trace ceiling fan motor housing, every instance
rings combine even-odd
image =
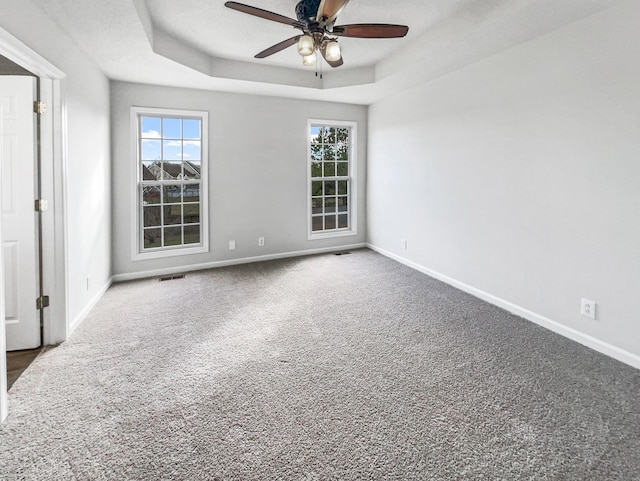
[[[301,0],[296,6],[295,8],[297,19],[302,22],[308,22],[311,20],[315,20],[321,0]]]

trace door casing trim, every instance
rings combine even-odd
[[[70,330],[68,320],[68,274],[67,210],[67,155],[66,102],[64,88],[65,76],[63,72],[8,32],[0,27],[0,54],[31,72],[40,79],[40,97],[47,105],[47,113],[41,117],[41,147],[42,162],[40,175],[42,198],[49,200],[50,210],[42,214],[43,285],[51,300],[50,307],[44,310],[44,344],[56,344],[67,340]],[[0,371],[0,421],[4,421],[8,413],[6,385],[6,365]],[[4,288],[0,294],[0,349],[3,356],[6,351],[6,344],[4,324]],[[3,268],[1,277],[5,278]]]

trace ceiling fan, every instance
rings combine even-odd
[[[308,66],[316,65],[317,58],[315,52],[319,51],[322,56],[331,67],[338,67],[344,64],[337,37],[374,38],[397,38],[404,37],[408,31],[408,27],[403,25],[366,23],[360,24],[334,25],[338,16],[350,0],[302,0],[297,3],[295,9],[297,20],[255,7],[232,1],[226,1],[225,6],[232,9],[262,18],[291,26],[302,31],[302,33],[274,45],[257,54],[254,58],[265,58],[298,43],[298,52],[303,58],[303,65]]]

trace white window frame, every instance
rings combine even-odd
[[[204,253],[209,252],[208,199],[209,182],[208,177],[208,111],[202,111],[159,108],[131,107],[130,113],[132,173],[131,192],[131,207],[132,257],[134,261]],[[138,119],[143,115],[169,117],[197,117],[201,119],[202,137],[202,143],[200,191],[200,243],[192,246],[169,246],[147,251],[143,249],[142,204],[140,184],[141,180],[140,140],[138,136],[139,124]]]
[[[312,240],[343,237],[357,235],[357,154],[357,122],[351,121],[328,120],[318,119],[308,119],[307,124],[307,192],[307,226],[308,240]],[[349,171],[348,175],[349,187],[348,211],[349,219],[349,227],[345,229],[338,229],[330,231],[317,232],[312,231],[312,202],[311,129],[314,126],[344,128],[346,127],[350,129],[349,142]],[[332,179],[323,177],[323,179]]]

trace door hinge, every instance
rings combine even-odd
[[[38,212],[44,212],[48,210],[48,200],[44,199],[36,199],[35,202],[35,211]]]
[[[49,296],[40,296],[40,297],[36,299],[36,308],[39,309],[43,309],[49,306]]]
[[[42,115],[46,113],[47,109],[46,103],[42,101],[34,101],[34,112],[38,114]]]

